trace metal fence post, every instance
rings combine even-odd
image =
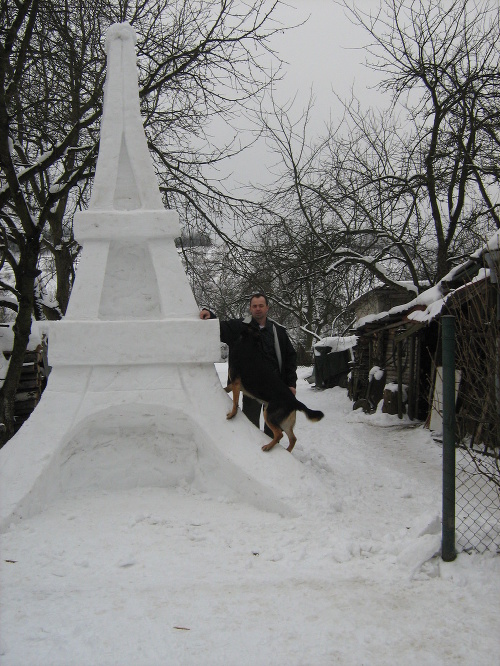
[[[442,476],[443,480],[442,491],[442,559],[447,562],[452,561],[456,558],[455,539],[455,477],[456,473],[455,466],[455,317],[448,315],[442,317],[442,347],[443,369],[443,463]]]

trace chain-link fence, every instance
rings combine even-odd
[[[459,372],[460,380],[456,398],[456,442],[460,444],[456,451],[456,513],[455,517],[456,533],[456,547],[459,552],[471,550],[482,552],[489,550],[500,553],[500,464],[499,460],[500,444],[500,295],[497,281],[492,279],[478,280],[455,292],[449,300],[449,313],[455,317],[455,367]],[[500,274],[500,262],[495,270],[495,276]]]
[[[500,487],[498,481],[500,477],[499,460],[498,456],[488,455],[471,450],[458,448],[456,452],[456,546],[458,551],[473,551],[480,552],[491,551],[500,553]]]

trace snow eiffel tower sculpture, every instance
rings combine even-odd
[[[214,365],[220,355],[218,320],[202,321],[173,241],[180,233],[177,213],[163,207],[140,116],[135,46],[136,34],[128,23],[111,25],[106,38],[107,73],[99,153],[89,209],[75,215],[74,232],[83,249],[66,317],[49,325],[49,362],[53,369],[41,401],[28,421],[0,452],[0,527],[44,510],[51,503],[81,492],[126,490],[138,486],[171,487],[180,486],[235,501],[249,502],[261,508],[290,514],[301,495],[314,496],[313,484],[305,483],[303,466],[279,446],[273,454],[262,454],[260,446],[268,439],[241,415],[229,423],[224,417],[231,404],[220,384]]]

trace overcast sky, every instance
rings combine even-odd
[[[327,118],[330,108],[336,106],[332,89],[342,98],[350,97],[350,88],[354,85],[357,96],[367,101],[373,96],[373,87],[376,82],[376,74],[364,66],[365,54],[363,47],[369,38],[363,29],[352,24],[346,14],[345,10],[332,0],[290,0],[290,9],[282,10],[285,22],[298,23],[307,19],[305,24],[285,34],[276,40],[278,50],[282,58],[287,61],[287,76],[279,87],[283,96],[295,90],[299,90],[299,97],[307,102],[309,89],[313,85],[317,109]],[[378,6],[380,0],[356,0],[357,5],[368,9]]]
[[[309,101],[311,89],[315,100],[310,133],[319,136],[324,134],[324,128],[330,117],[334,123],[341,117],[342,109],[334,93],[344,100],[350,98],[352,86],[357,97],[366,105],[380,105],[380,96],[374,88],[378,75],[363,65],[365,58],[364,46],[368,40],[368,36],[362,28],[354,26],[349,20],[344,9],[332,0],[286,0],[290,6],[281,8],[277,16],[284,25],[296,25],[305,21],[304,25],[274,37],[273,47],[285,62],[286,74],[283,80],[277,83],[274,93],[275,99],[282,105],[295,97],[292,116],[297,119]],[[245,153],[244,157],[232,161],[234,180],[241,183],[269,181],[266,167],[275,159],[261,146]],[[379,7],[379,0],[356,0],[358,6],[369,8]]]

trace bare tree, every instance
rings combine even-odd
[[[313,342],[326,335],[343,333],[349,323],[346,307],[364,285],[370,285],[370,274],[354,262],[348,271],[342,266],[337,270],[332,259],[345,253],[346,234],[334,223],[331,208],[307,186],[307,178],[317,166],[315,159],[321,152],[322,145],[312,149],[308,147],[306,133],[308,128],[309,108],[297,122],[291,122],[290,109],[281,109],[275,104],[273,113],[267,114],[261,109],[261,125],[266,139],[279,147],[276,171],[278,177],[270,188],[253,188],[262,195],[259,199],[246,201],[237,218],[237,243],[211,249],[206,253],[185,249],[184,256],[193,287],[199,302],[211,305],[220,316],[239,316],[247,310],[249,295],[256,290],[265,292],[272,304],[272,315],[288,328],[291,337],[301,354],[301,363],[309,363]]]
[[[275,181],[261,190],[260,204],[239,219],[240,247],[227,252],[234,259],[223,268],[234,277],[226,285],[231,303],[256,286],[268,292],[282,319],[301,332],[296,339],[309,349],[315,335],[325,335],[328,320],[347,325],[340,313],[351,300],[375,281],[389,285],[410,297],[436,283],[498,227],[499,49],[499,8],[494,2],[472,3],[468,0],[454,0],[445,4],[437,0],[384,0],[375,15],[364,12],[361,4],[340,3],[371,40],[366,50],[368,65],[382,75],[381,88],[388,100],[386,110],[363,109],[354,97],[345,103],[343,117],[329,126],[325,135],[312,141],[311,105],[295,120],[292,104],[282,107],[272,103],[270,112],[260,111],[262,133],[275,152]]]
[[[459,255],[494,229],[500,227],[498,192],[498,166],[500,130],[498,107],[500,74],[498,65],[500,57],[500,10],[497,2],[461,0],[445,3],[440,0],[423,1],[385,0],[379,12],[372,15],[345,1],[353,20],[367,31],[372,41],[367,48],[369,66],[382,74],[381,89],[391,96],[390,112],[400,118],[401,130],[396,134],[399,144],[394,158],[382,160],[390,169],[376,175],[386,190],[380,200],[389,201],[402,196],[408,200],[407,210],[415,209],[410,218],[410,230],[416,224],[416,233],[423,238],[420,246],[430,258],[423,267],[432,284],[446,275]],[[365,132],[367,145],[376,145],[374,132]],[[388,126],[380,124],[382,131]]]
[[[341,272],[364,269],[377,280],[402,291],[421,292],[438,281],[499,226],[499,107],[500,13],[497,3],[456,0],[445,4],[438,0],[384,0],[375,15],[364,11],[361,4],[339,3],[348,10],[354,22],[366,31],[371,40],[366,49],[368,65],[383,75],[380,87],[388,99],[387,110],[363,109],[354,97],[344,104],[344,116],[335,124],[331,124],[323,138],[311,143],[309,109],[295,122],[290,108],[274,107],[274,114],[262,114],[263,131],[276,152],[279,169],[275,183],[267,188],[264,205],[276,225],[281,225],[283,242],[310,234],[321,250],[323,270],[334,279]],[[297,257],[297,267],[305,264]]]

